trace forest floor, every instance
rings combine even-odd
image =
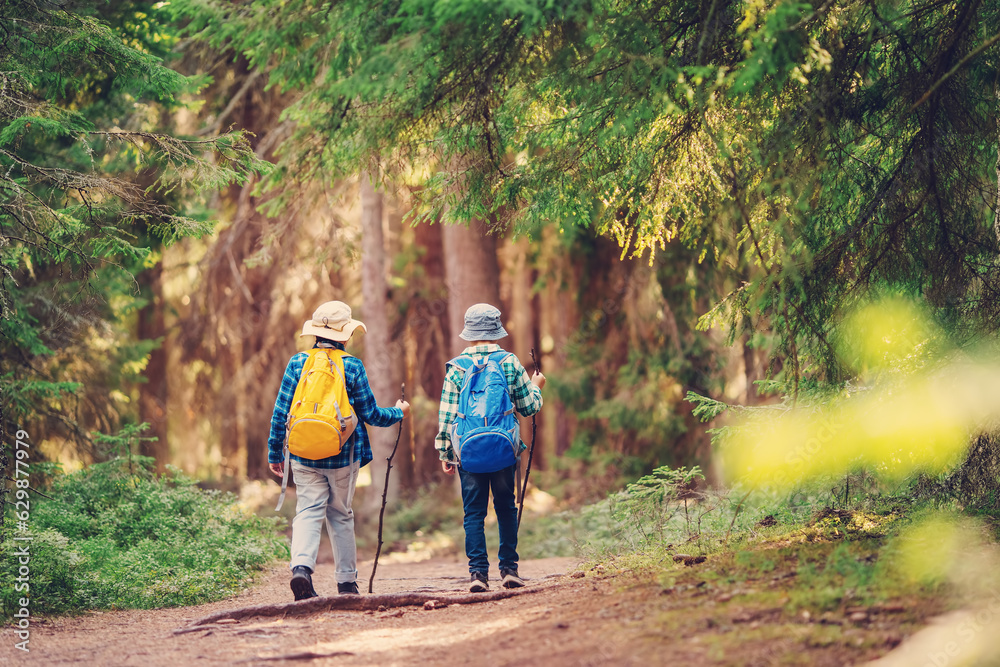
[[[490,664],[495,665],[858,665],[884,655],[945,609],[933,598],[903,595],[877,602],[851,597],[852,562],[864,567],[866,558],[877,557],[878,544],[843,545],[821,544],[798,545],[792,550],[777,547],[717,556],[689,567],[669,562],[635,568],[624,563],[582,568],[577,559],[559,557],[521,562],[528,593],[474,604],[452,604],[432,609],[412,605],[365,611],[328,609],[305,615],[282,614],[213,622],[205,630],[175,633],[212,613],[248,606],[291,602],[287,570],[277,565],[260,576],[259,585],[234,598],[194,607],[86,613],[82,616],[32,619],[29,655],[13,649],[14,636],[8,628],[0,632],[0,664],[169,666],[227,664],[357,666]],[[450,596],[467,596],[465,566],[456,560],[437,559],[418,563],[380,563],[375,594],[414,592],[439,595],[444,604]],[[320,564],[313,579],[321,596],[335,589],[332,564]],[[366,590],[370,563],[361,562],[362,590]],[[831,598],[829,591],[845,586],[848,593]]]

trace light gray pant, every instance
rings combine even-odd
[[[296,487],[296,513],[292,525],[292,539],[290,567],[305,566],[314,571],[321,539],[322,526],[325,519],[336,565],[336,583],[347,583],[357,581],[357,561],[353,511],[351,507],[360,464],[356,463],[348,467],[333,469],[312,468],[293,460],[289,462]]]

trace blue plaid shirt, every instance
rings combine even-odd
[[[371,390],[366,371],[361,361],[354,356],[345,356],[343,360],[349,401],[359,418],[359,424],[339,455],[317,460],[305,459],[291,454],[291,458],[309,467],[329,469],[348,467],[352,448],[355,461],[360,461],[362,467],[370,462],[373,457],[365,424],[381,427],[387,427],[400,421],[403,417],[402,410],[396,407],[382,408],[378,406]],[[288,413],[308,354],[303,352],[292,356],[286,368],[274,407],[268,444],[268,463],[280,463],[284,461],[284,444]],[[343,343],[333,342],[331,346],[341,350],[345,349]]]

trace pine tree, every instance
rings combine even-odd
[[[681,242],[729,267],[731,289],[705,323],[726,321],[736,336],[754,327],[780,332],[779,356],[793,392],[804,377],[837,382],[845,369],[830,341],[830,331],[846,307],[879,289],[903,290],[926,300],[964,336],[995,330],[1000,308],[994,231],[996,127],[1000,5],[976,0],[960,3],[914,0],[901,3],[696,0],[459,3],[442,0],[229,3],[216,0],[180,0],[172,5],[190,19],[192,34],[241,52],[277,86],[302,92],[285,117],[296,124],[276,178],[282,181],[350,173],[380,155],[390,180],[419,183],[423,214],[449,222],[491,218],[529,232],[545,225],[591,227],[619,242],[625,254],[659,253],[666,243]]]
[[[185,236],[200,235],[212,228],[197,192],[209,192],[264,170],[241,132],[209,139],[190,139],[162,131],[163,121],[204,83],[183,77],[163,64],[177,38],[154,3],[86,1],[60,4],[39,0],[0,1],[0,281],[0,373],[5,433],[16,426],[43,425],[36,438],[73,438],[86,450],[93,447],[90,430],[114,430],[128,411],[110,396],[129,390],[156,341],[134,342],[131,337],[133,311],[142,305],[133,275],[158,262],[156,248]]]

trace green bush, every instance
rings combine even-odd
[[[200,490],[193,480],[174,469],[167,475],[156,475],[149,471],[153,460],[133,457],[94,465],[82,471],[56,477],[44,497],[32,493],[28,534],[16,533],[17,525],[9,509],[0,546],[0,581],[14,582],[19,565],[15,550],[25,543],[12,540],[16,536],[30,536],[30,596],[32,613],[63,613],[87,609],[148,608],[193,604],[220,599],[241,590],[251,582],[253,574],[275,558],[288,556],[288,547],[279,534],[284,519],[265,519],[241,510],[233,494]],[[16,612],[15,604],[25,595],[9,583],[0,588],[0,605],[5,618]]]
[[[560,556],[576,556],[589,557],[612,552],[619,544],[619,524],[612,516],[608,499],[578,509],[568,510],[547,516],[526,518],[520,526],[518,548],[520,558],[542,558]]]

